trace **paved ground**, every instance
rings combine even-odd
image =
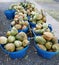
[[[42,58],[42,57],[37,55],[35,48],[33,47],[33,43],[34,43],[32,39],[31,42],[30,47],[27,54],[25,58],[21,59],[16,59],[14,60],[9,57],[9,56],[2,52],[1,48],[0,51],[0,65],[59,65],[59,55],[57,55],[51,59],[50,60]],[[5,35],[5,33],[10,27],[10,21],[7,20],[4,15],[4,10],[6,10],[9,4],[10,6],[10,3],[0,3],[0,35]],[[3,6],[2,7],[2,5],[3,5]]]
[[[52,16],[57,20],[59,21],[59,0],[36,0],[36,2],[40,5]]]

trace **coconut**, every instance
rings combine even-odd
[[[45,44],[46,42],[46,40],[41,36],[36,36],[35,39],[36,42],[40,44]]]
[[[29,24],[27,20],[26,22],[25,20],[24,25],[28,26]]]
[[[0,44],[6,44],[7,42],[7,38],[3,36],[1,36],[0,39]]]
[[[59,44],[57,43],[52,46],[53,51],[58,52],[59,52]]]
[[[26,39],[24,40],[23,41],[23,45],[24,47],[28,45],[29,43],[30,42]]]
[[[9,36],[11,35],[11,31],[7,31],[6,35]]]
[[[24,25],[23,25],[22,29],[26,29],[28,27]]]
[[[14,42],[15,41],[15,37],[13,36],[9,36],[8,38],[8,42]]]
[[[4,46],[4,47],[7,51],[11,52],[15,51],[15,45],[13,43],[9,43]]]
[[[16,24],[15,27],[17,29],[21,29],[21,25],[20,24]]]
[[[14,26],[11,30],[11,35],[15,35],[19,32],[18,31]]]
[[[14,43],[16,47],[20,47],[22,44],[22,42],[18,40],[17,39]]]
[[[46,17],[43,17],[42,21],[45,22],[46,22]]]
[[[29,15],[31,14],[31,13],[29,9],[27,11],[28,16]]]
[[[40,24],[36,24],[36,28],[39,29],[43,28],[42,27],[42,25]]]
[[[46,51],[47,50],[45,46],[43,45],[37,44],[39,48]]]
[[[23,32],[21,32],[17,34],[16,37],[18,40],[23,41],[25,39],[27,39],[27,35]]]
[[[51,40],[53,38],[53,34],[50,32],[45,32],[44,31],[43,36],[46,40]]]
[[[51,49],[52,45],[52,43],[51,42],[47,42],[45,45],[47,49]]]
[[[11,24],[12,26],[15,25],[15,21],[12,21]]]
[[[43,28],[48,28],[48,24],[44,23],[43,26]]]
[[[42,14],[39,14],[38,18],[39,20],[42,19],[43,15],[42,17]]]
[[[17,14],[16,13],[15,18],[18,18],[20,16]]]
[[[23,49],[22,45],[21,47],[16,48],[17,52],[18,51]]]

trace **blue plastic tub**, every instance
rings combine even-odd
[[[42,34],[35,33],[33,29],[32,30],[32,31],[34,35],[34,37],[37,36],[41,36]]]
[[[28,46],[23,49],[19,51],[14,52],[10,52],[6,50],[5,50],[3,45],[0,45],[1,48],[3,52],[5,52],[7,54],[13,59],[19,58],[23,58],[26,54],[29,47],[30,46]]]
[[[18,32],[22,32],[20,31],[27,33],[29,29],[27,26],[26,28],[21,30],[19,28]]]
[[[29,27],[25,27],[27,28],[21,30],[20,28],[18,31],[18,32],[22,32],[20,31],[27,33],[29,29]],[[13,27],[11,24],[11,29]]]
[[[35,26],[37,25],[31,22],[29,22],[31,28],[37,27]]]
[[[30,21],[30,15],[27,15],[28,21]]]
[[[48,24],[48,29],[49,27],[51,33],[52,29],[53,31],[52,26],[51,24]]]
[[[15,10],[5,10],[4,13],[7,19],[12,20],[10,19],[14,19],[15,14]]]
[[[35,24],[30,21],[30,15],[27,15],[29,24],[30,24],[31,29],[32,28],[36,26],[36,24]]]
[[[59,52],[51,52],[45,51],[39,48],[36,43],[34,43],[35,47],[39,56],[40,54],[43,58],[50,59],[54,56],[59,53]]]

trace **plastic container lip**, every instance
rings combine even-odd
[[[27,30],[28,29],[28,25],[26,28],[22,29],[23,30]]]
[[[2,47],[2,44],[1,46],[2,50],[8,53],[8,54],[13,53],[21,52],[27,48],[29,47],[29,45],[27,46],[23,49],[18,51],[10,52],[6,50]]]
[[[29,21],[29,23],[31,27],[32,28],[36,27],[36,24]]]
[[[4,13],[6,12],[10,13],[11,11],[13,13],[17,11],[13,9],[8,9],[10,10],[5,10]]]
[[[3,48],[5,47],[1,46],[4,44],[0,44],[1,49],[6,52],[8,53],[6,54],[14,53],[21,52],[29,47],[29,45],[26,46],[26,47],[21,50],[12,52],[10,52]],[[30,39],[28,37],[28,39],[30,45]]]
[[[22,31],[24,30],[27,30],[28,29],[28,25],[26,28],[22,29],[17,29]],[[12,24],[10,28],[14,27],[12,26]]]
[[[19,30],[23,30],[21,31],[26,30],[27,30],[28,27],[27,27],[23,29],[17,29]]]
[[[18,32],[23,32],[27,33],[29,29],[27,26],[25,29],[18,29]]]

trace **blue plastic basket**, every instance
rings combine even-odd
[[[26,54],[29,47],[30,46],[28,46],[23,49],[19,51],[14,52],[10,52],[4,49],[4,45],[0,45],[1,48],[3,52],[4,52],[9,55],[12,59],[21,58],[23,58]]]
[[[51,52],[45,51],[39,48],[35,42],[34,45],[37,51],[38,55],[42,56],[43,58],[50,59],[54,56],[59,53],[59,52]]]
[[[27,15],[28,21],[30,21],[30,15]]]
[[[29,27],[25,27],[27,28],[20,30],[22,29],[18,29],[18,33],[22,31],[23,32],[27,33],[29,29]],[[13,27],[11,24],[11,29]]]
[[[51,24],[48,24],[48,29],[49,27],[51,33],[52,29],[53,31],[52,26]]]
[[[26,28],[21,30],[19,28],[18,32],[22,32],[20,31],[27,33],[29,29],[27,26]]]
[[[32,28],[36,26],[36,24],[35,24],[30,21],[30,15],[27,15],[29,24],[30,24],[31,29]]]
[[[35,33],[33,29],[32,30],[32,31],[34,35],[34,37],[37,36],[41,36],[42,34]]]
[[[36,24],[31,22],[29,22],[31,28],[37,27],[36,26]]]
[[[10,19],[14,19],[15,14],[15,10],[5,10],[4,13],[7,19],[12,20]]]

